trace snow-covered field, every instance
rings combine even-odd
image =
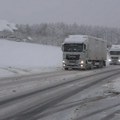
[[[60,47],[48,46],[44,45],[32,44],[28,43],[16,42],[5,40],[0,40],[0,77],[7,77],[13,75],[29,74],[37,72],[39,73],[40,72],[53,71],[51,70],[61,69],[62,63],[62,52]]]

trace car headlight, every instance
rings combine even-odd
[[[82,61],[79,63],[84,64],[84,61]]]

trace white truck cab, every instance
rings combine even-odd
[[[106,54],[107,52],[106,47],[107,49],[106,45],[106,41],[102,40],[102,39],[86,35],[70,35],[69,37],[65,39],[62,45],[63,57],[63,68],[66,70],[70,68],[73,69],[71,68],[86,69],[90,69],[94,67],[102,67],[106,65],[105,63],[106,59]]]
[[[109,57],[110,55],[109,60],[110,65],[116,65],[120,64],[120,45],[112,45],[109,51]]]

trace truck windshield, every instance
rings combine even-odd
[[[83,44],[64,44],[64,52],[82,52],[83,50]]]
[[[120,55],[120,51],[110,51],[110,55]]]

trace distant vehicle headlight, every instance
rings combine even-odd
[[[109,62],[111,62],[111,59],[108,59]]]
[[[84,61],[82,61],[79,63],[84,64]]]
[[[120,62],[120,59],[117,61]]]

